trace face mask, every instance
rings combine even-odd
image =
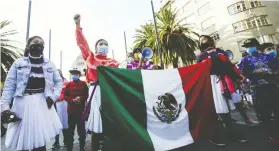
[[[42,54],[44,49],[44,45],[42,44],[32,44],[29,46],[29,50],[31,54]]]
[[[108,46],[97,46],[97,53],[98,55],[107,56],[109,48]]]
[[[267,54],[272,55],[274,57],[278,56],[277,55],[277,51],[276,50],[272,50],[266,53]]]
[[[257,48],[255,47],[249,47],[251,48],[247,48],[246,52],[247,50],[247,54],[248,53],[252,55],[256,53],[257,52]]]
[[[75,75],[73,75],[72,78],[73,81],[75,81],[79,80],[79,76]]]
[[[208,43],[201,43],[200,46],[200,50],[203,50],[201,51],[205,50],[210,47],[213,47],[212,44]]]

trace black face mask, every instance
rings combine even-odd
[[[212,47],[214,46],[210,43],[201,43],[200,46],[199,46],[201,51],[203,51],[210,47]]]
[[[42,54],[44,49],[44,45],[42,44],[32,44],[29,46],[29,50],[31,54]]]

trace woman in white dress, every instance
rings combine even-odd
[[[37,35],[28,39],[25,51],[24,56],[14,62],[9,71],[6,79],[1,100],[2,117],[5,117],[9,123],[6,136],[5,144],[8,148],[16,150],[21,150],[46,151],[46,144],[54,137],[61,132],[62,126],[58,116],[53,105],[59,96],[62,88],[62,79],[53,63],[52,63],[47,59],[43,57],[44,43],[43,39]],[[13,99],[13,105],[10,110],[9,104]],[[17,119],[15,120],[9,120],[11,119]]]
[[[63,86],[60,97],[59,97],[55,103],[55,107],[60,120],[62,124],[63,130],[62,129],[63,134],[63,138],[64,146],[66,146],[67,142],[67,138],[68,138],[67,134],[68,124],[68,116],[67,109],[68,103],[65,101],[64,96],[65,92],[65,88],[68,82],[67,81],[64,77],[62,72],[59,68],[58,71],[60,75],[63,80]],[[59,140],[59,136],[58,134],[55,138],[55,141],[53,145],[53,149],[58,149],[60,146]]]
[[[242,74],[230,61],[226,52],[225,51],[215,47],[214,40],[210,36],[206,35],[201,35],[199,41],[199,45],[201,52],[197,59],[197,62],[208,61],[212,63],[211,70],[211,80],[212,90],[215,107],[216,113],[218,114],[219,120],[222,125],[225,129],[223,129],[227,132],[226,135],[230,139],[241,143],[248,142],[234,129],[233,129],[230,111],[231,110],[235,109],[233,102],[232,94],[236,91],[233,84],[232,79],[240,79],[244,80],[246,78]],[[220,132],[216,132],[216,136],[214,136],[210,142],[217,146],[222,147],[226,146],[224,138],[220,136]]]

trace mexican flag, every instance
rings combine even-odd
[[[102,118],[103,128],[103,134],[105,138],[104,151],[130,150],[137,151],[163,151],[175,149],[191,144],[198,139],[210,137],[211,133],[216,125],[215,124],[217,120],[212,93],[210,75],[210,64],[206,62],[176,69],[160,70],[132,70],[103,67],[98,68],[98,74],[101,92],[101,105],[100,109]]]

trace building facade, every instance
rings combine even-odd
[[[180,18],[185,18],[184,22],[190,25],[188,26],[192,26],[195,31],[201,34],[211,35],[214,39],[216,43],[217,47],[223,48],[225,50],[231,50],[234,54],[234,61],[238,61],[241,57],[241,53],[245,50],[241,46],[244,40],[248,38],[257,38],[260,43],[267,42],[271,42],[277,44],[279,43],[279,16],[278,18],[279,10],[279,1],[269,1],[261,0],[263,1],[241,0],[173,0],[173,6],[178,10],[180,14]]]

